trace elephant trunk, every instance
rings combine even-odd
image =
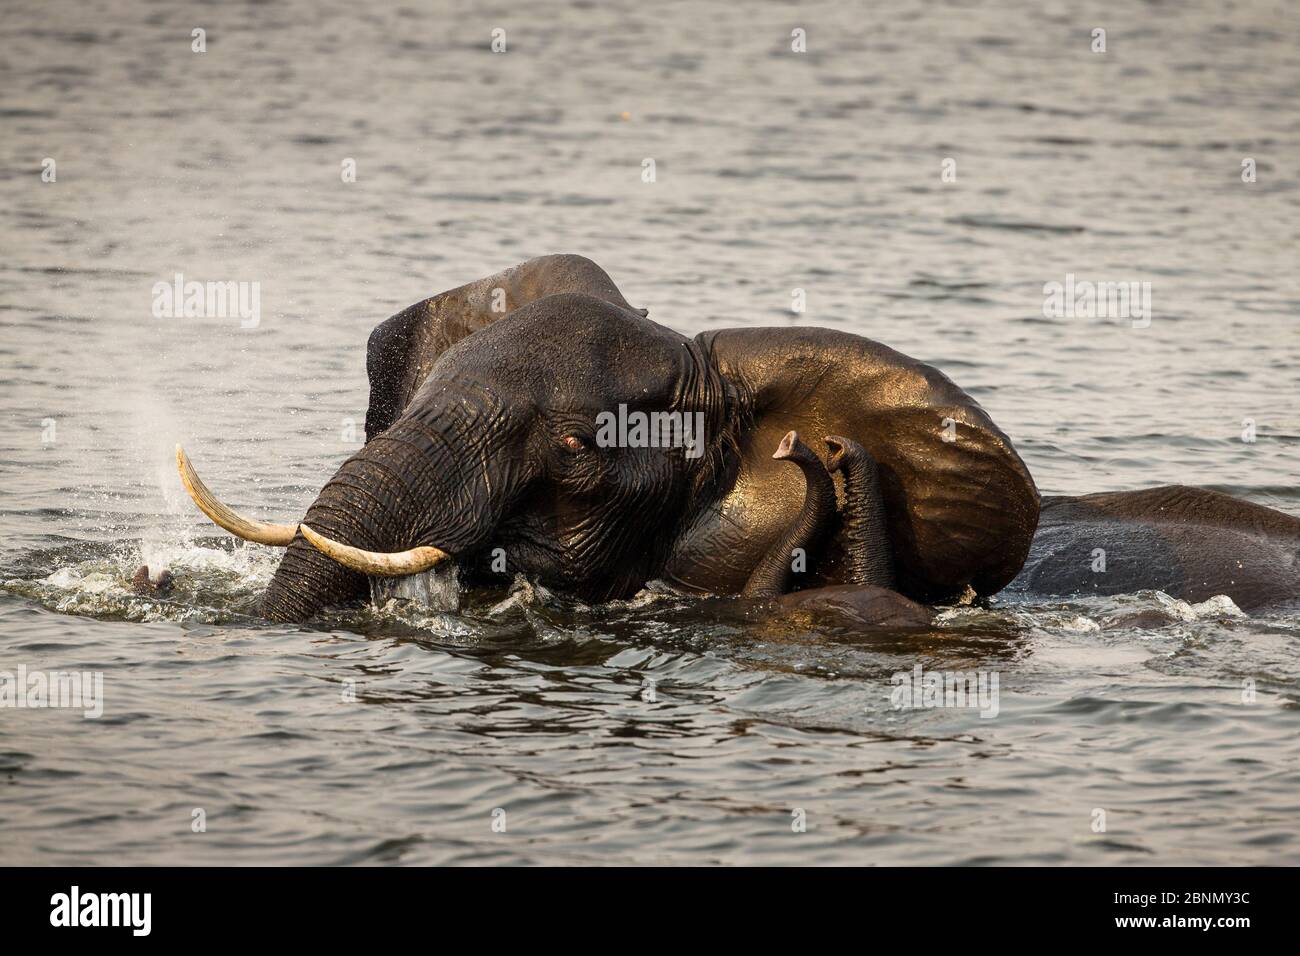
[[[323,606],[344,603],[364,596],[368,587],[366,577],[334,562],[310,545],[299,532],[289,546],[262,600],[260,613],[272,622],[300,622],[310,617]],[[308,515],[318,526],[325,525],[313,506]],[[331,529],[332,534],[342,533]]]
[[[836,500],[833,482],[818,456],[800,440],[796,431],[786,433],[773,458],[779,460],[790,460],[800,468],[805,478],[805,499],[799,515],[756,566],[741,593],[748,597],[772,597],[782,595],[789,590],[796,550],[802,550],[805,569],[812,567],[807,553],[821,541],[835,512]]]
[[[846,556],[846,575],[848,583],[877,586],[891,589],[895,588],[895,576],[877,464],[873,456],[853,440],[837,436],[827,436],[826,440],[832,451],[830,470],[843,472],[845,496],[842,531]]]
[[[469,429],[440,427],[448,424],[430,419],[403,418],[346,461],[318,495],[302,522],[319,536],[365,551],[393,552],[430,545],[456,557],[482,545],[491,534],[502,504],[495,499],[508,483],[488,474],[484,449],[470,446]],[[368,576],[345,567],[317,548],[300,531],[291,542],[263,598],[261,612],[269,620],[284,622],[304,621],[324,607],[368,596]]]

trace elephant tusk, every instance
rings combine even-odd
[[[307,525],[303,523],[300,528],[305,538],[320,551],[347,568],[372,576],[387,577],[397,577],[422,573],[450,556],[436,547],[422,546],[399,552],[386,553],[363,550],[334,541],[316,532]]]
[[[180,477],[188,493],[200,510],[216,524],[239,538],[257,543],[283,547],[287,547],[296,535],[296,526],[253,521],[238,514],[219,501],[206,486],[196,473],[179,443],[176,447],[177,466]]]

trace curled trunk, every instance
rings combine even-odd
[[[844,543],[847,582],[858,585],[872,585],[892,589],[896,586],[884,506],[875,459],[858,444],[846,439],[827,439],[842,449],[836,454],[836,463],[844,478],[845,498],[841,535]]]
[[[774,458],[787,459],[795,463],[803,472],[806,484],[805,497],[800,513],[756,566],[742,592],[747,597],[770,597],[782,595],[789,590],[795,550],[802,549],[805,555],[821,541],[836,510],[836,499],[833,481],[816,454],[799,440],[795,432],[787,434]]]

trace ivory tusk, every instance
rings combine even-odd
[[[399,552],[388,553],[363,550],[334,541],[316,532],[305,524],[300,524],[300,529],[307,540],[316,548],[343,566],[368,575],[383,577],[397,577],[421,573],[428,570],[450,556],[446,552],[434,547],[422,546]]]
[[[177,464],[181,480],[190,496],[200,510],[216,524],[239,538],[257,543],[287,548],[295,536],[297,527],[293,525],[267,523],[250,520],[233,511],[216,498],[199,477],[179,444],[175,447]]]

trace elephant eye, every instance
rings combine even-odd
[[[573,453],[577,453],[586,449],[587,445],[583,439],[575,435],[571,434],[565,436],[562,441],[566,448]]]

